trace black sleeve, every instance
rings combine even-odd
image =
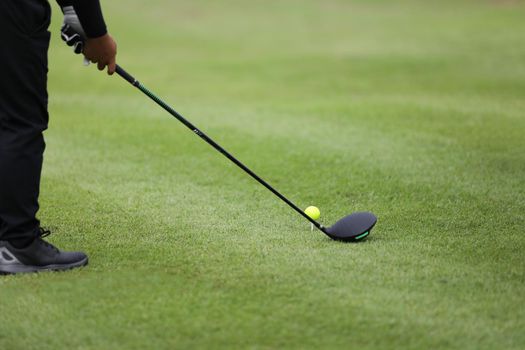
[[[96,38],[105,35],[107,31],[106,25],[103,16],[99,0],[56,0],[61,7],[68,6],[73,6],[81,24],[88,38]]]

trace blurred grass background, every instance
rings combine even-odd
[[[60,247],[85,250],[91,257],[89,268],[65,273],[0,278],[0,349],[278,348],[443,349],[522,349],[525,345],[525,263],[524,259],[525,189],[525,4],[520,1],[192,1],[103,1],[108,28],[119,44],[118,63],[300,206],[316,205],[321,208],[322,222],[329,224],[352,211],[372,210],[380,219],[367,242],[352,245],[333,242],[316,232],[310,233],[309,224],[117,76],[107,78],[93,67],[85,68],[58,39],[61,16],[55,7],[49,81],[51,122],[47,137],[40,217],[56,233],[50,238]]]

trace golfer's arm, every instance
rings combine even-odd
[[[97,38],[107,34],[107,28],[103,16],[99,0],[57,0],[58,3],[62,8],[66,6],[73,6],[86,35],[89,38]]]

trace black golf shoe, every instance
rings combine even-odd
[[[15,247],[7,241],[0,241],[0,274],[11,274],[35,272],[67,270],[87,265],[88,261],[88,257],[82,252],[63,252],[41,238],[48,236],[50,232],[41,229],[40,234],[33,242],[26,247],[20,249]]]

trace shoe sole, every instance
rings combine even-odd
[[[74,263],[68,264],[54,264],[43,266],[32,266],[30,265],[16,264],[0,266],[0,275],[7,275],[25,273],[47,272],[50,271],[65,271],[85,266],[88,264],[88,257],[84,258],[84,259]]]

